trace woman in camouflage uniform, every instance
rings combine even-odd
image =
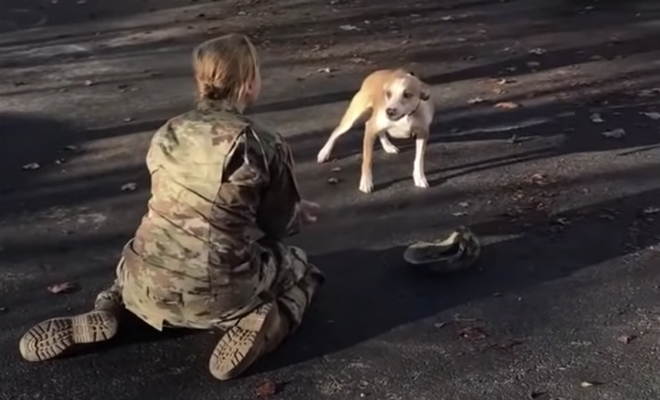
[[[20,352],[27,361],[41,361],[53,358],[81,343],[94,343],[111,339],[117,333],[119,312],[125,308],[158,330],[168,327],[223,330],[224,334],[210,356],[209,371],[220,380],[233,378],[245,370],[260,356],[272,350],[298,326],[323,278],[302,250],[283,244],[282,239],[298,232],[301,225],[316,220],[311,213],[318,206],[301,199],[293,172],[294,166],[290,148],[278,133],[243,114],[244,110],[256,101],[262,87],[256,49],[244,35],[232,34],[205,42],[194,50],[193,63],[198,92],[198,102],[194,110],[170,119],[153,137],[146,160],[151,176],[151,196],[146,214],[132,239],[124,248],[113,285],[98,295],[94,309],[84,314],[47,320],[31,328],[20,341]]]

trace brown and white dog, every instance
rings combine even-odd
[[[349,106],[340,122],[318,154],[317,161],[321,163],[327,161],[338,138],[348,131],[359,120],[366,120],[364,133],[361,175],[359,189],[366,194],[373,191],[373,149],[377,137],[385,152],[392,154],[398,153],[399,149],[391,143],[387,135],[398,139],[415,138],[415,156],[412,176],[416,187],[429,188],[424,169],[424,161],[430,126],[434,116],[434,106],[428,86],[410,72],[403,69],[378,70],[366,77],[359,90],[352,99]]]

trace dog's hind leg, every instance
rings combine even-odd
[[[329,138],[317,155],[317,162],[320,163],[327,161],[331,153],[338,138],[350,130],[357,121],[365,116],[371,108],[368,97],[364,92],[359,91],[352,99],[347,110],[343,116],[339,124],[331,134]]]

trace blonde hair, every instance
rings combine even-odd
[[[193,67],[196,81],[199,100],[227,100],[234,106],[247,91],[249,85],[255,81],[259,68],[257,55],[255,47],[245,35],[239,34],[228,34],[202,43],[193,50]]]

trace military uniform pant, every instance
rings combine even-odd
[[[187,318],[178,313],[163,316],[163,326],[168,327],[198,329],[210,329],[217,328],[225,330],[231,327],[242,317],[269,301],[276,301],[281,311],[288,321],[289,334],[293,333],[302,321],[304,315],[310,305],[316,291],[324,279],[322,273],[312,264],[308,262],[307,255],[302,249],[284,244],[280,242],[266,242],[260,243],[268,254],[260,272],[263,282],[270,282],[270,287],[266,287],[260,294],[242,308],[228,314],[226,318],[207,320],[196,318]],[[115,280],[112,286],[98,294],[94,304],[96,309],[107,309],[114,305],[123,305],[130,300],[127,296],[123,286],[124,279],[126,275],[124,258],[122,258],[117,267]],[[144,320],[150,320],[150,315],[137,315]],[[126,247],[133,245],[131,240]],[[148,314],[148,310],[143,313]]]

